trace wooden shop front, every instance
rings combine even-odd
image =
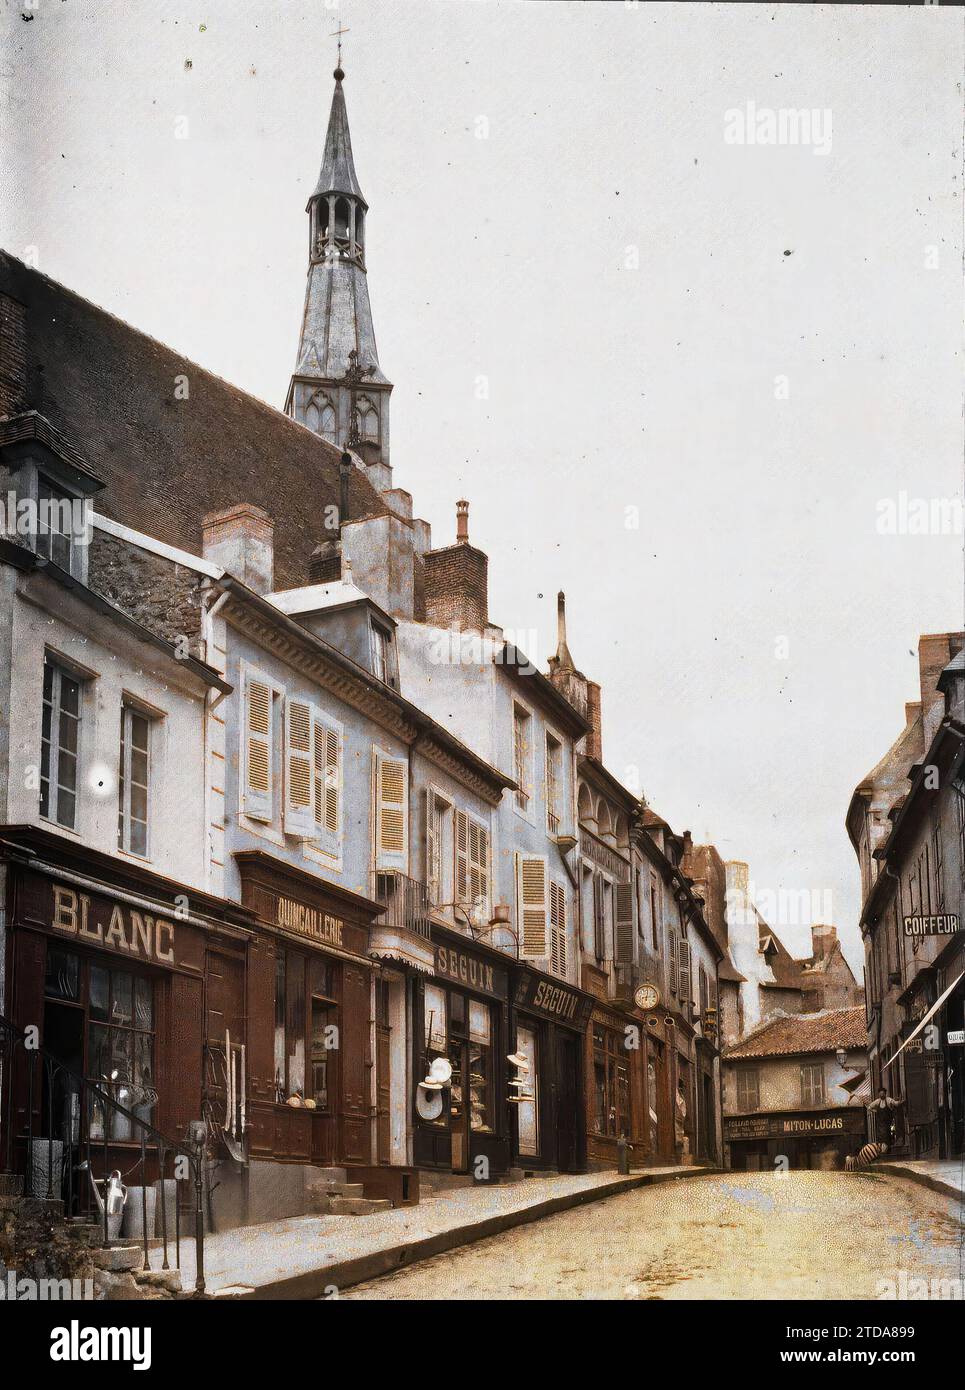
[[[723,1123],[724,1142],[729,1146],[731,1168],[740,1171],[774,1171],[781,1163],[793,1169],[843,1169],[846,1157],[856,1152],[865,1141],[865,1113],[863,1107],[842,1107],[823,1110],[780,1113],[762,1113],[725,1117]]]
[[[594,1004],[592,997],[573,986],[528,967],[517,970],[512,1022],[514,1033],[512,1052],[527,1059],[528,1069],[512,1070],[510,1081],[517,1079],[521,1084],[510,1088],[514,1164],[524,1169],[549,1169],[568,1173],[586,1171],[584,1122],[583,1050],[587,1021]],[[517,1102],[514,1092],[527,1098]]]
[[[0,842],[8,930],[3,1013],[19,1031],[35,1029],[41,1046],[63,1067],[46,1071],[41,1085],[29,1085],[22,1065],[13,1072],[12,1116],[6,1112],[15,1146],[26,1132],[58,1139],[73,1160],[87,1142],[96,1146],[98,1165],[128,1171],[140,1150],[140,1129],[118,1109],[83,1098],[70,1073],[93,1083],[124,1109],[171,1140],[184,1141],[190,1124],[214,1112],[222,1119],[224,1090],[213,1098],[205,1078],[221,1071],[210,1062],[223,1046],[225,1020],[242,1043],[244,1015],[221,1014],[212,1021],[207,1002],[218,997],[218,983],[233,972],[242,980],[249,914],[241,908],[34,828],[11,827]]]
[[[382,909],[379,903],[293,868],[259,850],[235,853],[241,875],[243,903],[254,912],[258,926],[248,957],[248,1129],[250,1158],[328,1166],[366,1165],[372,1162],[372,1067],[371,1042],[373,962],[366,955],[370,922]]]
[[[510,1156],[509,1126],[506,1106],[509,972],[506,956],[433,924],[434,976],[413,979],[413,1097],[414,1157],[417,1167],[470,1174],[482,1183],[508,1172]],[[420,1088],[435,1062],[451,1065],[451,1077],[440,1091]]]

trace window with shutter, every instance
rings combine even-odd
[[[691,946],[682,936],[679,943],[678,992],[681,1001],[685,1004],[690,1004],[692,1000],[691,967]]]
[[[553,880],[550,884],[550,905],[551,949],[550,960],[552,973],[565,979],[567,966],[566,937],[566,909],[565,888],[559,883]]]
[[[489,837],[487,829],[470,817],[468,831],[469,898],[472,904],[477,907],[482,915],[488,915],[489,895]]]
[[[313,805],[314,833],[323,849],[331,853],[337,853],[341,826],[341,729],[317,709],[313,713]]]
[[[271,684],[257,673],[249,672],[245,681],[245,746],[242,809],[251,818],[270,823],[273,817],[272,718],[274,693]]]
[[[290,698],[286,699],[285,786],[284,829],[286,834],[308,839],[315,836],[315,824],[313,796],[312,707],[306,701]]]
[[[547,877],[547,865],[544,857],[517,855],[517,868],[518,918],[520,957],[524,959],[543,959],[549,955],[548,930]]]
[[[616,961],[623,963],[632,963],[634,951],[633,884],[629,881],[615,884],[616,908]]]
[[[604,881],[600,874],[595,874],[593,880],[593,916],[594,938],[594,956],[599,963],[605,959],[605,914]]]
[[[407,764],[404,760],[396,759],[378,754],[376,763],[377,867],[396,867],[404,872],[407,868]]]
[[[670,994],[678,995],[679,984],[678,969],[678,935],[672,928],[668,928],[668,946],[669,954],[668,965]]]
[[[456,891],[455,898],[458,903],[466,905],[469,901],[469,817],[464,811],[456,811],[455,859],[455,877]]]

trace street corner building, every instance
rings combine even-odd
[[[724,1052],[724,1139],[728,1149],[730,1168],[743,1171],[774,1171],[782,1162],[785,1168],[843,1169],[847,1158],[858,1151],[865,1140],[865,1111],[845,1083],[864,1074],[866,1042],[863,1005],[850,1008],[770,1018]]]
[[[847,829],[860,866],[862,893],[861,931],[864,944],[867,994],[869,1138],[888,1146],[890,1156],[939,1161],[965,1155],[965,894],[965,633],[924,634],[919,640],[919,698],[905,706],[904,726],[893,744],[855,790],[847,814]]]
[[[368,207],[356,171],[339,68],[318,181],[308,200],[308,271],[304,316],[285,410],[274,410],[6,254],[0,257],[0,443],[5,523],[0,545],[3,728],[0,762],[0,1171],[74,1216],[97,1208],[106,1236],[226,1228],[314,1211],[346,1214],[414,1202],[429,1188],[602,1167],[722,1163],[720,990],[730,978],[723,863],[713,846],[695,846],[614,777],[602,759],[602,690],[571,659],[561,593],[557,653],[540,672],[489,615],[488,556],[470,537],[469,501],[456,500],[454,537],[438,545],[391,472],[388,380],[378,361],[365,267]],[[137,1171],[138,1200],[110,1209],[111,1176]]]

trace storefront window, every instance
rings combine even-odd
[[[328,962],[314,958],[311,962],[311,1024],[312,1028],[311,1063],[311,1095],[318,1110],[328,1110],[333,1092],[334,1069],[338,1044],[337,1004],[332,994],[331,971]]]
[[[621,1035],[600,1026],[593,1026],[594,1119],[595,1132],[610,1137],[617,1137],[630,1133],[629,1069]]]
[[[421,1080],[427,1075],[433,1061],[439,1057],[448,1058],[448,1037],[447,996],[445,991],[437,986],[426,983],[424,994],[424,1039],[425,1051],[424,1060],[425,1072],[417,1079]],[[454,1110],[462,1106],[462,1077],[458,1067],[454,1064],[450,1093],[450,1103]],[[442,1127],[447,1123],[444,1110],[439,1116],[427,1123]]]
[[[275,1099],[279,1103],[312,1100],[316,1109],[329,1109],[333,1094],[334,1070],[339,1042],[338,1009],[332,968],[328,962],[293,951],[280,951],[276,957],[275,1021],[274,1036]]]
[[[153,985],[149,978],[92,964],[90,968],[87,1063],[88,1076],[120,1105],[146,1121],[150,1119],[157,1098],[154,1088],[154,1024]],[[107,1106],[110,1112],[106,1120],[111,1140],[125,1140],[133,1138],[133,1124],[123,1115]],[[105,1125],[104,1106],[93,1100],[90,1121],[90,1139],[103,1139]]]
[[[539,1152],[538,1093],[538,1060],[536,1030],[528,1027],[517,1026],[516,1051],[527,1059],[529,1066],[528,1072],[521,1072],[517,1074],[524,1083],[524,1087],[513,1089],[532,1095],[532,1099],[521,1103],[516,1107],[518,1118],[519,1150],[520,1155],[537,1156]]]
[[[491,1039],[491,1017],[488,1005],[475,1001],[469,1001],[469,1024],[470,1046],[469,1071],[470,1095],[470,1126],[472,1130],[491,1132],[493,1113],[493,1063]]]

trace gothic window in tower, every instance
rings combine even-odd
[[[357,249],[360,253],[364,251],[364,209],[360,206],[356,206],[355,231],[355,240]]]
[[[335,235],[337,239],[347,239],[349,233],[350,211],[348,200],[339,197],[335,204]]]
[[[311,398],[306,411],[306,423],[308,428],[331,443],[336,444],[336,412],[331,398],[324,393],[316,392]]]
[[[377,408],[367,396],[361,396],[358,400],[356,406],[356,420],[359,437],[364,441],[379,441],[379,417]]]

